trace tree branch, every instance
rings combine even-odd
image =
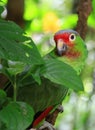
[[[48,115],[45,120],[54,126],[59,113],[60,113],[60,110],[59,109],[55,109],[55,111],[51,114]],[[41,129],[44,130],[50,130],[47,128],[43,128],[45,129]],[[38,128],[37,130],[39,130]],[[55,129],[54,128],[54,130],[55,130]]]
[[[7,5],[7,15],[6,20],[10,20],[13,21],[19,25],[19,26],[24,27],[24,21],[23,17],[24,11],[24,0],[8,0]]]
[[[87,20],[89,15],[90,15],[92,8],[92,2],[91,4],[92,0],[80,0],[78,8],[78,20],[76,28],[76,30],[80,35],[83,39],[85,39],[87,31]]]

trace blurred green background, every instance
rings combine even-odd
[[[64,0],[24,0],[24,8],[23,17],[20,24],[26,32],[37,44],[37,46],[42,56],[48,52],[54,47],[54,43],[52,38],[54,33],[59,30],[62,29],[74,29],[76,26],[78,18],[77,13],[77,9],[79,2],[79,0],[68,0],[70,1]],[[63,103],[64,109],[64,113],[60,114],[57,120],[56,125],[57,130],[95,130],[95,100],[94,102],[95,94],[95,0],[92,0],[92,12],[89,17],[87,23],[88,25],[88,29],[85,41],[86,44],[88,49],[88,56],[85,67],[81,75],[82,81],[83,79],[84,88],[84,92],[74,93],[76,92],[70,92],[67,97]],[[1,16],[3,19],[6,18],[7,11],[6,10],[7,4],[7,0],[0,0],[0,4],[5,7],[5,11],[3,12]],[[12,1],[17,1],[15,0],[14,0]]]

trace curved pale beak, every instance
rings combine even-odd
[[[57,54],[60,56],[65,55],[67,51],[68,47],[66,44],[65,42],[64,44],[64,41],[60,39],[57,41],[57,49],[56,47],[57,51]]]

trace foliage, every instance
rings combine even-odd
[[[28,37],[22,29],[14,23],[13,22],[9,22],[2,20],[0,20],[0,73],[2,73],[7,76],[13,87],[13,97],[8,98],[6,94],[7,93],[2,90],[0,90],[0,129],[7,130],[23,130],[27,128],[31,123],[33,120],[34,112],[33,107],[26,103],[27,102],[17,101],[16,98],[17,94],[17,90],[19,86],[19,76],[17,76],[23,73],[24,73],[24,78],[23,76],[20,80],[24,80],[24,82],[29,82],[23,79],[26,79],[28,75],[29,76],[33,77],[32,81],[30,82],[38,82],[39,84],[43,84],[42,83],[40,79],[42,77],[47,78],[51,81],[58,84],[64,85],[69,84],[67,85],[70,89],[77,90],[75,91],[83,90],[83,85],[81,80],[74,70],[69,66],[64,63],[60,62],[55,59],[51,59],[47,60],[42,57],[41,56],[36,46],[29,36]],[[64,75],[58,75],[60,71]],[[66,73],[66,77],[64,76]],[[72,79],[68,81],[68,79]]]
[[[23,130],[27,128],[33,119],[34,112],[32,108],[33,107],[31,107],[27,104],[23,102],[11,102],[9,103],[7,104],[9,105],[4,106],[2,110],[0,112],[0,129],[7,130]]]
[[[71,84],[69,84],[69,88],[76,90],[78,88],[78,90],[83,89],[80,79],[72,69],[68,66],[67,68],[65,64],[63,69],[59,67],[62,63],[53,59],[49,62],[42,57],[40,55],[34,43],[23,31],[20,27],[11,22],[7,22],[0,20],[0,59],[3,58],[0,62],[0,71],[8,77],[14,88],[14,97],[11,98],[7,97],[6,92],[0,89],[0,129],[5,130],[17,130],[21,129],[23,130],[27,128],[31,123],[33,119],[34,111],[32,107],[28,104],[24,102],[20,102],[16,101],[16,93],[17,95],[16,89],[18,88],[19,80],[23,81],[24,86],[25,85],[35,81],[42,85],[40,77],[43,76],[48,79],[59,84],[63,84],[64,80],[68,82],[68,78],[71,76],[73,78]],[[77,14],[73,14],[72,11],[73,0],[68,1],[66,0],[62,0],[58,1],[54,0],[49,1],[47,0],[25,0],[25,8],[24,19],[26,22],[25,27],[25,31],[29,33],[36,34],[36,38],[35,35],[31,35],[35,39],[35,43],[41,43],[37,46],[43,56],[43,50],[46,55],[47,48],[50,44],[49,37],[51,36],[51,32],[55,32],[59,29],[75,28],[77,21]],[[93,95],[94,91],[95,84],[93,88],[93,71],[95,68],[95,41],[91,40],[95,39],[94,33],[95,34],[94,28],[95,30],[95,0],[92,1],[93,10],[88,20],[88,27],[94,30],[90,30],[87,36],[87,44],[89,52],[88,58],[87,60],[87,64],[82,75],[83,82],[86,95],[82,93],[81,95],[76,95],[76,96],[71,94],[70,99],[66,100],[63,104],[64,108],[65,108],[65,112],[61,118],[62,122],[60,127],[64,128],[66,130],[75,130],[73,129],[81,130],[86,129],[90,130],[94,130],[93,125],[95,121],[94,114],[95,116],[95,103],[94,99],[95,95]],[[59,71],[54,71],[56,67],[64,74],[64,69],[68,71],[66,79],[63,79],[62,75],[58,75]],[[19,75],[28,70],[22,79],[18,79],[18,75]],[[0,5],[4,5],[5,5],[7,0],[1,0]],[[34,81],[26,80],[29,74]],[[76,85],[80,86],[78,87],[74,88],[75,85],[73,81],[78,81]],[[48,14],[55,19],[50,19],[48,20]],[[3,6],[0,9],[0,15],[3,10]],[[72,75],[69,74],[69,70],[70,72]],[[56,74],[56,77],[53,76]],[[90,42],[88,41],[90,38]],[[51,68],[51,64],[53,64],[52,66]],[[46,45],[46,50],[45,48]],[[76,97],[77,96],[77,100]]]

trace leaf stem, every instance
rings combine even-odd
[[[17,87],[16,82],[16,78],[15,76],[14,86],[13,84],[14,89],[14,93],[13,98],[14,102],[16,102],[17,92]]]

